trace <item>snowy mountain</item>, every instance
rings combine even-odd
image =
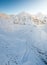
[[[47,65],[47,18],[46,16],[43,16],[43,17],[39,15],[40,16],[34,15],[29,14],[27,13],[23,12],[17,15],[3,15],[5,14],[1,15],[0,16],[0,65]],[[43,22],[39,20],[43,20],[44,23],[39,24],[41,23],[38,22]],[[44,21],[45,19],[46,21],[46,22]],[[42,26],[39,26],[40,25]]]
[[[47,26],[47,16],[40,13],[36,14],[37,15],[32,15],[25,12],[22,12],[22,13],[15,15],[10,15],[4,14],[0,14],[0,28],[6,29],[7,30],[12,31],[12,29],[15,29],[16,24],[25,25],[32,25],[33,24],[34,25],[41,26],[41,28],[45,29]]]
[[[6,21],[16,24],[31,24],[33,19],[33,22],[37,24],[37,25],[41,24],[45,24],[47,21],[47,16],[44,15],[40,13],[36,14],[38,15],[33,15],[23,12],[21,13],[16,15],[12,15],[0,14],[0,20],[5,21]]]
[[[39,13],[34,16],[33,17],[33,21],[38,25],[42,25],[47,23],[47,16],[41,13]]]

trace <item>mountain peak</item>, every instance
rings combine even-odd
[[[1,12],[0,17],[5,18],[10,18],[10,15],[4,14],[6,13],[2,13]]]

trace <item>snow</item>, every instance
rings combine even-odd
[[[42,26],[38,26],[34,24],[33,25],[33,21],[32,20],[30,24],[24,24],[26,25],[20,24],[13,24],[13,22],[9,22],[4,20],[2,22],[0,19],[0,65],[47,65],[47,34],[46,30],[45,32],[46,28],[45,26],[40,27]],[[26,23],[28,22],[26,21],[25,21]],[[30,22],[29,19],[28,21]]]

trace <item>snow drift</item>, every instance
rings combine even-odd
[[[47,65],[47,32],[45,31],[47,28],[45,26],[46,23],[40,26],[34,23],[34,20],[31,15],[30,15],[26,13],[26,15],[24,12],[24,16],[22,12],[22,14],[20,13],[19,15],[10,17],[9,20],[7,17],[7,19],[3,17],[4,18],[0,17],[0,65]]]

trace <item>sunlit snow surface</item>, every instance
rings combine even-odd
[[[40,28],[35,25],[30,24],[32,25],[21,25],[15,24],[13,25],[9,26],[11,27],[12,26],[12,30],[10,27],[8,32],[8,28],[7,30],[4,28],[5,26],[5,24],[3,28],[0,28],[0,65],[47,65],[47,32],[44,30]]]

